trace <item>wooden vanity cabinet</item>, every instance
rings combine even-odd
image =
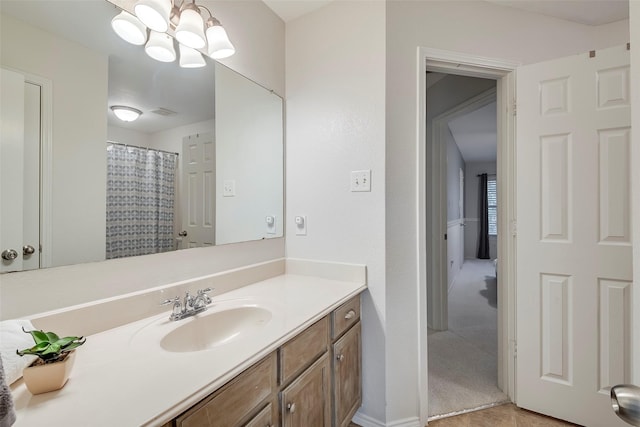
[[[333,427],[348,427],[352,419],[362,402],[361,369],[361,335],[360,310],[360,297],[356,296],[342,305],[332,313],[332,379]]]
[[[240,374],[202,401],[163,427],[347,427],[362,401],[361,377],[361,348],[360,297],[356,296],[343,304],[331,313],[310,326],[265,358]]]
[[[277,390],[276,371],[277,373],[276,353],[274,352],[239,375],[210,396],[184,413],[175,420],[175,427],[234,427],[246,425],[247,422],[252,423],[257,411],[259,416],[262,412],[262,407],[268,406]]]

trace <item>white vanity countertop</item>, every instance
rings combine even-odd
[[[77,350],[76,362],[68,382],[61,390],[34,396],[30,394],[21,379],[11,387],[17,416],[16,427],[39,425],[91,426],[120,426],[161,425],[195,404],[238,374],[352,297],[366,289],[365,283],[333,280],[300,275],[284,274],[213,297],[213,304],[202,315],[234,306],[257,306],[269,309],[272,313],[272,319],[264,326],[241,334],[226,344],[203,351],[177,353],[163,350],[155,338],[160,333],[180,326],[194,318],[173,322],[168,321],[169,310],[165,313],[89,336],[85,345]]]

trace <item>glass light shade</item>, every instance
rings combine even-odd
[[[226,32],[216,19],[212,25],[207,27],[206,33],[208,45],[208,55],[214,59],[220,59],[228,57],[235,53],[235,49],[228,37]]]
[[[118,119],[126,122],[130,122],[135,121],[143,113],[139,110],[131,107],[123,106],[111,106],[111,109]]]
[[[142,23],[152,30],[160,32],[166,32],[169,27],[169,22],[171,7],[171,0],[139,0],[134,7],[135,13]]]
[[[147,39],[147,33],[145,25],[136,17],[123,10],[116,16],[112,19],[111,23],[112,27],[116,34],[129,43],[136,45],[143,45]]]
[[[196,68],[205,67],[206,63],[201,53],[198,51],[189,47],[179,44],[180,60],[180,67],[187,68]]]
[[[188,47],[199,49],[205,47],[206,41],[204,31],[204,22],[199,12],[191,8],[186,8],[181,11],[179,23],[176,29],[175,35],[178,42]]]
[[[149,39],[145,47],[146,53],[152,58],[161,62],[173,62],[176,58],[176,54],[173,43],[172,37],[165,33],[161,33],[150,30]]]

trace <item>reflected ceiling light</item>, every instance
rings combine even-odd
[[[126,122],[130,122],[135,121],[143,113],[139,110],[131,107],[114,105],[110,107],[113,112],[116,116],[119,119]]]
[[[220,59],[229,57],[235,53],[235,49],[229,39],[225,30],[217,19],[211,16],[207,21],[206,26],[207,26],[206,33],[208,44],[208,50],[207,52],[210,57],[214,59]]]
[[[201,53],[198,51],[185,45],[179,44],[180,59],[179,63],[181,68],[196,68],[205,67],[206,63]]]
[[[179,22],[176,28],[175,36],[179,43],[194,49],[199,49],[205,47],[206,41],[204,31],[204,22],[199,9],[194,3],[187,3],[182,6],[179,18]]]
[[[176,54],[173,43],[173,39],[167,34],[154,31],[150,31],[148,43],[146,43],[145,50],[150,57],[161,62],[173,62],[176,58]]]
[[[116,34],[126,41],[135,45],[143,45],[147,39],[147,30],[145,26],[138,18],[123,10],[123,11],[112,19],[111,23],[112,27]]]
[[[134,7],[135,14],[144,24],[152,30],[160,32],[166,32],[169,28],[170,13],[172,8],[172,0],[139,0]]]

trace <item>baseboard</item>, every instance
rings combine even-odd
[[[385,423],[373,418],[358,412],[353,418],[353,423],[357,424],[363,427],[421,427],[418,417],[407,418],[402,420],[395,421],[390,423]]]
[[[361,412],[357,412],[353,417],[352,422],[359,425],[363,427],[387,427],[386,424],[376,419],[360,413]]]
[[[410,417],[412,418],[408,418],[401,420],[395,421],[386,425],[389,427],[421,427],[420,422],[418,417]]]

